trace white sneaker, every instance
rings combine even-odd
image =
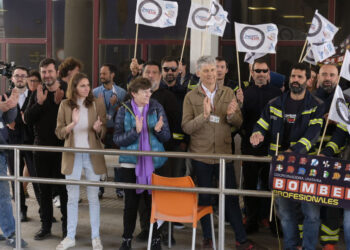
[[[103,245],[102,247],[101,241],[99,237],[97,237],[92,240],[92,244],[93,250],[103,250]]]
[[[75,246],[75,240],[68,237],[65,238],[65,239],[60,242],[60,243],[56,248],[56,250],[65,250],[67,249]]]

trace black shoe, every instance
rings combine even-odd
[[[124,237],[123,240],[121,247],[120,246],[119,250],[131,250],[131,238],[125,239]]]
[[[11,248],[16,248],[16,237],[14,233],[11,236],[6,239],[6,243],[7,245],[13,247]],[[21,248],[25,248],[28,245],[27,242],[22,239],[21,240]]]
[[[103,192],[100,190],[99,189],[98,195],[99,199],[102,199],[103,197],[103,193],[105,192]]]
[[[28,218],[26,214],[27,213],[21,212],[21,222],[28,222]]]
[[[156,237],[158,238],[153,238],[151,244],[151,250],[159,250],[163,249],[161,247],[161,241],[160,237]]]
[[[51,237],[51,232],[52,231],[48,230],[42,228],[35,234],[34,239],[35,240],[43,240],[49,237],[50,235]]]
[[[149,234],[149,231],[143,230],[136,236],[136,241],[139,242],[147,242]]]

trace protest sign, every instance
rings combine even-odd
[[[280,153],[272,159],[270,174],[270,186],[274,193],[284,198],[293,199],[297,201],[306,202],[335,207],[350,208],[350,161],[346,161],[334,158],[320,156],[306,155],[291,153]]]

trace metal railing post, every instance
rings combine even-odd
[[[225,249],[224,245],[225,239],[225,195],[223,192],[225,188],[225,178],[226,174],[225,159],[220,158],[219,175],[219,203],[219,212],[218,233],[218,248],[219,250],[223,250]]]
[[[20,175],[20,150],[18,149],[14,149],[14,170],[15,178],[14,182],[15,190],[15,210],[16,216],[15,215],[16,228],[16,249],[21,249],[21,218],[20,214],[21,210],[20,197],[20,186],[22,183],[17,179]]]

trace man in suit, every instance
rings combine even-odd
[[[14,70],[11,80],[13,84],[19,95],[19,99],[16,106],[17,110],[17,115],[14,121],[7,125],[8,133],[8,140],[9,144],[31,144],[33,133],[30,128],[23,121],[22,116],[27,106],[30,96],[32,92],[28,89],[27,84],[28,71],[25,67],[17,66]],[[36,173],[35,169],[33,165],[33,156],[31,151],[21,151],[20,156],[20,174],[22,177],[24,166],[26,163],[30,176],[36,177]],[[24,222],[28,221],[27,214],[27,207],[25,203],[25,196],[24,192],[23,185],[20,185],[21,209],[21,221]],[[11,175],[15,174],[14,173],[14,151],[8,153],[9,170]],[[35,195],[39,203],[40,200],[39,194],[39,187],[37,183],[33,183]],[[11,96],[13,89],[7,92],[7,96]],[[12,187],[14,191],[14,189],[12,182]]]

